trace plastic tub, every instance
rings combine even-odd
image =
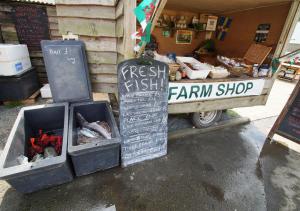
[[[71,157],[76,176],[80,176],[111,168],[119,165],[120,161],[120,137],[119,133],[111,108],[108,103],[103,101],[101,102],[91,102],[79,103],[71,105],[70,112],[69,132],[68,143],[68,152]],[[78,125],[76,121],[76,116],[75,116],[78,111],[88,122],[105,121],[108,123],[112,131],[112,139],[108,140],[94,140],[93,142],[82,145],[78,145],[77,141],[78,135],[77,131]]]
[[[36,72],[34,68],[31,69],[21,74],[19,74],[15,76],[0,76],[0,101],[13,101],[24,100],[28,98],[40,88],[40,85],[38,81],[38,77]]]
[[[0,44],[0,75],[3,76],[11,76],[16,75],[25,71],[31,68],[31,63],[28,50],[26,45],[20,45],[4,44]]]
[[[68,104],[53,104],[51,105],[34,106],[23,108],[19,113],[8,139],[0,160],[0,178],[5,180],[18,191],[24,193],[28,193],[72,181],[73,175],[70,165],[67,159],[68,111]],[[27,142],[31,137],[36,136],[39,129],[42,129],[46,131],[51,131],[55,130],[60,132],[63,137],[62,150],[61,155],[54,157],[31,163],[19,164],[17,158],[21,155],[27,156],[28,147]]]
[[[206,79],[211,70],[210,66],[206,64],[202,63],[195,59],[191,57],[177,57],[177,61],[186,72],[189,79]],[[195,68],[195,70],[191,69],[186,63],[188,63]]]

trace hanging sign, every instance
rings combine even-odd
[[[256,80],[236,81],[226,82],[204,83],[169,83],[169,103],[191,102],[194,101],[208,100],[226,98],[261,95],[265,84],[265,80],[261,79]]]
[[[122,139],[121,144],[121,153],[122,165],[123,167],[143,161],[163,156],[167,154],[167,139],[168,99],[168,76],[169,68],[167,64],[149,59],[145,64],[143,59],[133,59],[120,63],[118,66],[118,86],[119,90],[120,120],[120,131]]]

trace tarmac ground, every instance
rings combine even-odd
[[[26,195],[20,194],[3,181],[0,182],[0,194],[1,210],[300,210],[300,200],[300,173],[298,169],[300,158],[299,154],[278,144],[272,143],[266,140],[267,131],[260,130],[262,126],[272,125],[276,118],[271,118],[253,122],[249,124],[198,135],[189,136],[169,141],[168,148],[168,155],[164,157],[125,168],[120,167],[75,179],[73,182]]]
[[[98,210],[207,210],[258,210],[300,210],[300,173],[299,168],[300,154],[293,150],[266,139],[268,133],[278,116],[278,112],[259,119],[257,116],[250,117],[253,121],[248,124],[225,128],[221,130],[187,136],[169,140],[167,156],[135,165],[127,168],[118,167],[105,171],[74,179],[73,182],[25,195],[19,193],[4,181],[0,181],[0,210]],[[3,148],[7,137],[20,107],[8,108],[0,105],[0,153]],[[179,122],[189,125],[188,119],[185,115]],[[170,121],[176,129],[177,121]],[[245,109],[241,112],[252,113]]]

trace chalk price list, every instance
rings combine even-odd
[[[168,87],[167,76],[167,68],[164,66],[154,66],[149,67],[145,66],[124,65],[119,72],[120,108],[120,128],[122,139],[122,165],[125,166],[133,164],[138,162],[163,156],[167,154],[167,120],[168,114],[167,110],[168,104],[168,95],[167,91]]]

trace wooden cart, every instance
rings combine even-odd
[[[245,107],[261,105],[265,105],[268,99],[272,87],[277,76],[275,73],[272,77],[258,78],[247,77],[219,79],[199,80],[184,80],[174,83],[170,82],[169,93],[170,97],[169,106],[169,114],[193,113],[193,119],[197,126],[208,126],[219,119],[223,110],[240,107]],[[296,17],[299,13],[299,2],[293,1],[280,38],[275,51],[275,46],[273,46],[274,51],[274,58],[278,58],[285,49],[285,43],[291,36],[292,31],[289,29],[293,28],[298,20]],[[243,85],[239,85],[240,89],[237,93],[230,95],[223,96],[221,93],[217,93],[212,90],[210,95],[199,97],[194,97],[194,99],[187,99],[196,96],[195,91],[200,87],[213,87],[212,89],[218,89],[229,84],[232,86],[238,86],[238,84],[245,84],[247,88],[247,83],[253,83],[252,92],[241,92]],[[157,21],[163,10],[168,0],[160,0],[159,5],[156,9],[155,13],[152,18],[152,26],[151,31],[153,31]],[[128,42],[125,45],[126,53],[125,58],[130,58],[132,55],[130,50],[137,43],[133,42]],[[131,27],[127,27],[124,35],[127,42],[130,38],[131,34],[136,31],[135,25],[131,25]],[[181,89],[181,97],[176,100],[172,100],[174,89],[180,93]],[[138,57],[144,52],[145,45],[140,48],[140,51],[134,56]],[[129,16],[130,12],[126,13],[125,10],[125,19]],[[194,86],[194,92],[191,93],[192,86]],[[173,88],[177,86],[178,88]]]
[[[231,78],[196,80],[182,80],[174,83],[170,83],[169,90],[169,113],[192,113],[192,119],[195,126],[200,127],[205,127],[210,126],[220,119],[222,115],[222,110],[240,107],[260,105],[264,105],[268,98],[268,94],[275,79],[265,77],[261,78],[256,78],[248,76],[253,74],[252,69],[254,64],[261,65],[272,50],[272,48],[257,44],[252,44],[246,53],[243,59],[238,59],[246,62],[248,65],[244,68],[239,68],[243,70],[238,77],[233,77],[237,74],[234,69],[224,64],[231,74]]]
[[[247,107],[261,105],[265,105],[274,82],[275,76],[271,78],[238,78],[199,80],[185,80],[175,83],[170,83],[169,92],[169,114],[193,113],[192,119],[196,127],[204,127],[211,126],[212,124],[220,119],[223,110],[241,107]],[[182,96],[178,98],[179,94],[186,91],[178,91],[176,97],[172,96],[174,92],[174,87],[179,87],[187,90],[187,99]],[[198,99],[195,100],[196,96],[195,92],[199,89],[197,87],[203,88],[198,93]],[[211,92],[209,96],[209,93],[210,86],[211,88]],[[205,92],[208,93],[205,97]],[[190,92],[194,89],[194,92]],[[204,87],[205,91],[203,91]]]

